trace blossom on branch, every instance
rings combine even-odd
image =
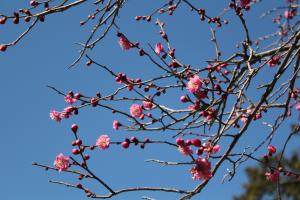
[[[110,139],[108,135],[102,135],[97,139],[96,143],[96,147],[97,145],[100,149],[104,150],[108,148],[109,148],[110,143]]]
[[[196,164],[190,171],[194,180],[208,180],[212,177],[211,168],[211,164],[206,158],[202,158],[200,157],[196,160]]]
[[[271,182],[277,182],[279,180],[280,172],[277,170],[273,170],[275,171],[267,172],[265,173],[266,179]]]
[[[67,103],[72,104],[76,102],[77,100],[73,95],[69,94],[67,94],[64,98]]]
[[[113,123],[113,129],[118,130],[119,128],[119,126],[121,126],[120,122],[119,122],[116,120],[114,120]]]
[[[191,78],[190,78],[189,82],[187,84],[187,89],[192,93],[196,92],[202,87],[203,81],[198,77],[200,76],[195,75]]]
[[[155,46],[155,53],[158,55],[162,54],[161,53],[162,51],[163,53],[164,49],[161,43],[157,43]]]
[[[50,112],[50,118],[55,121],[58,122],[59,122],[63,119],[62,118],[61,112],[59,112],[54,110]]]
[[[122,34],[120,32],[119,39],[119,43],[120,47],[124,50],[128,50],[133,47],[132,43]]]
[[[300,111],[300,103],[298,103],[295,108],[296,108],[296,110]]]
[[[61,152],[57,157],[56,155],[56,158],[54,162],[54,164],[55,168],[59,170],[60,171],[64,171],[68,169],[70,165],[69,161],[69,157],[68,156],[64,156]]]
[[[143,114],[142,106],[138,104],[133,104],[130,108],[130,113],[132,117],[134,117],[141,118]]]
[[[187,155],[185,156],[189,155],[192,155],[193,153],[193,152],[190,146],[186,145],[181,145],[178,147],[178,151],[183,155]]]

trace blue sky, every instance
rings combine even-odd
[[[46,172],[30,164],[35,161],[40,163],[52,165],[55,156],[59,153],[70,154],[72,137],[69,127],[73,122],[80,125],[79,135],[89,144],[94,143],[97,137],[103,133],[109,134],[113,140],[120,140],[135,135],[139,137],[161,138],[164,133],[129,133],[122,131],[113,131],[112,126],[113,119],[126,120],[119,116],[115,116],[101,108],[88,108],[81,111],[80,115],[58,123],[51,121],[48,113],[52,109],[62,110],[66,105],[62,97],[46,87],[46,85],[54,86],[63,91],[73,90],[92,96],[98,91],[105,94],[113,91],[117,86],[112,78],[96,67],[85,67],[85,60],[70,70],[66,68],[78,55],[78,46],[74,43],[83,41],[88,35],[90,30],[85,27],[80,27],[79,22],[87,16],[93,7],[86,5],[61,14],[57,14],[47,17],[45,23],[40,24],[16,46],[0,54],[0,77],[1,101],[0,130],[2,143],[0,149],[2,153],[0,165],[1,176],[0,187],[0,198],[12,200],[27,199],[33,200],[68,199],[79,200],[84,199],[85,195],[79,191],[48,183],[48,180],[66,180],[76,184],[76,177],[66,175],[62,173]],[[187,167],[165,167],[143,162],[149,158],[155,158],[172,161],[185,160],[182,156],[168,147],[152,145],[143,150],[132,148],[125,150],[115,146],[106,151],[95,151],[92,155],[91,166],[99,176],[114,188],[120,188],[134,186],[164,186],[186,188],[192,188],[199,183],[192,180]],[[210,31],[208,25],[200,22],[197,16],[186,8],[180,8],[173,17],[165,16],[156,16],[167,23],[166,29],[180,59],[195,66],[205,66],[205,60],[212,58],[214,54],[214,48],[210,40]],[[140,77],[144,79],[157,75],[160,71],[154,70],[149,61],[138,56],[136,50],[126,52],[121,50],[114,29],[93,52],[88,52],[93,58],[103,64],[107,65],[117,72],[125,72],[131,77]],[[138,0],[130,0],[120,14],[119,24],[121,31],[134,41],[140,41],[142,45],[146,46],[148,42],[154,44],[161,40],[156,26],[144,22],[136,23],[133,16],[147,14],[160,5],[160,1]],[[241,185],[245,180],[242,167],[234,180],[221,184],[221,177],[227,170],[224,166],[203,192],[195,199],[218,199],[229,200],[233,195],[241,192]],[[239,21],[229,13],[230,25],[216,31],[224,57],[234,52],[236,42],[243,40]],[[276,27],[270,23],[270,18],[260,19],[259,15],[269,6],[262,2],[261,6],[256,6],[246,15],[253,38],[273,32]],[[0,27],[0,43],[10,42],[25,28],[22,22],[19,26],[4,25]],[[131,193],[114,199],[140,199],[144,195],[159,199],[175,199],[176,196],[157,193]],[[27,2],[7,0],[2,0],[0,11],[6,14],[12,13],[14,10],[26,6]],[[227,2],[213,1],[201,1],[201,6],[206,8],[211,15],[217,15]],[[247,145],[256,140],[257,136],[251,134],[241,143],[241,147]],[[258,126],[249,130],[256,133],[267,131],[263,128]],[[172,104],[177,105],[178,93],[172,97]],[[105,192],[103,187],[91,186],[101,192]],[[282,129],[283,133],[289,130],[287,123]],[[274,4],[283,2],[276,0]]]

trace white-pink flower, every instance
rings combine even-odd
[[[120,47],[124,50],[128,50],[133,47],[132,46],[132,45],[130,41],[122,34],[119,38],[119,43]]]
[[[247,115],[246,114],[242,114],[240,119],[241,119],[242,124],[243,123],[246,123],[248,119]]]
[[[63,171],[68,169],[70,165],[69,161],[69,157],[68,156],[64,156],[61,152],[58,156],[57,155],[55,161],[54,159],[54,164],[55,168],[59,170],[59,171]]]
[[[277,182],[279,179],[280,172],[277,170],[273,170],[275,171],[267,172],[265,173],[266,179],[269,181],[273,182]]]
[[[60,117],[63,119],[64,117],[65,119],[69,118],[71,114],[67,112],[61,112],[61,113]]]
[[[203,82],[199,77],[200,76],[195,75],[194,77],[190,78],[189,82],[187,84],[187,89],[191,92],[193,93],[199,90],[202,86]]]
[[[153,103],[150,101],[143,101],[143,107],[148,110],[149,110],[153,108]]]
[[[212,177],[211,168],[211,164],[207,159],[199,157],[196,162],[196,165],[190,170],[192,175],[192,178],[195,180],[208,180]]]
[[[110,143],[110,139],[108,135],[102,135],[97,139],[96,143],[96,147],[97,145],[100,149],[104,150],[108,148],[109,148]]]
[[[163,53],[164,49],[161,43],[157,43],[155,46],[155,51],[158,56],[162,51]]]
[[[142,106],[138,104],[133,104],[132,106],[131,104],[130,111],[130,112],[133,117],[139,117],[139,118],[143,116],[143,113]]]
[[[54,110],[53,109],[50,113],[50,118],[55,121],[58,122],[60,122],[62,119],[61,114],[62,113]]]
[[[300,111],[300,103],[298,103],[295,108],[296,108],[296,110]]]
[[[64,98],[67,103],[72,104],[76,102],[77,100],[77,99],[73,97],[75,96],[68,94],[67,94]]]
[[[67,114],[72,114],[72,113],[75,109],[75,107],[69,106],[65,108],[64,107],[64,112],[69,113]]]
[[[122,125],[116,120],[114,120],[113,123],[113,129],[118,130],[120,125]]]
[[[221,145],[215,145],[212,149],[212,151],[211,151],[213,154],[219,152],[221,147],[219,146]]]
[[[193,152],[190,146],[186,145],[179,145],[178,149],[181,154],[184,155],[192,155],[193,153]]]

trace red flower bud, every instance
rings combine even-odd
[[[268,145],[268,150],[270,154],[272,154],[276,153],[276,149],[273,145],[269,144],[271,145]]]
[[[123,143],[121,144],[123,148],[127,149],[130,145],[130,143],[126,141],[123,141],[125,142],[121,142]]]
[[[5,50],[6,52],[7,46],[8,45],[1,44],[0,47],[0,51],[4,52]]]
[[[192,145],[194,145],[196,147],[201,147],[201,141],[198,139],[192,139],[191,141]]]
[[[182,138],[177,138],[176,140],[176,144],[180,146],[184,145],[185,142],[184,141]]]
[[[76,124],[72,124],[71,129],[72,130],[74,134],[76,134],[78,129],[78,125]]]

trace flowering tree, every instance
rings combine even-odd
[[[162,1],[160,6],[149,14],[138,15],[134,18],[139,24],[143,21],[156,25],[161,39],[147,46],[130,37],[130,33],[123,32],[118,25],[118,18],[124,6],[130,6],[130,1],[122,0],[98,0],[93,2],[85,0],[70,1],[48,0],[42,2],[33,0],[29,2],[28,8],[19,10],[11,15],[0,13],[0,24],[32,23],[13,42],[0,44],[0,51],[4,52],[16,45],[34,28],[54,14],[78,8],[81,4],[93,4],[95,8],[79,25],[92,30],[86,41],[79,43],[81,49],[79,55],[68,68],[76,67],[85,59],[87,66],[99,67],[113,77],[119,88],[109,94],[97,93],[92,97],[80,92],[64,92],[58,88],[48,86],[63,97],[68,106],[61,111],[51,110],[50,117],[53,121],[60,122],[77,115],[88,107],[99,107],[115,114],[116,120],[112,121],[113,129],[131,132],[134,136],[113,142],[108,134],[102,134],[91,144],[86,143],[84,136],[80,134],[80,125],[74,123],[71,127],[74,137],[70,153],[58,154],[54,161],[54,166],[35,163],[33,165],[49,170],[72,174],[78,177],[78,184],[67,181],[50,181],[53,183],[75,188],[86,193],[87,197],[104,199],[139,191],[155,191],[178,194],[180,199],[190,199],[200,193],[222,167],[226,166],[228,170],[224,175],[224,180],[231,180],[235,176],[240,165],[252,160],[265,165],[265,179],[273,184],[277,184],[277,196],[280,200],[280,178],[287,175],[289,179],[299,180],[299,172],[283,167],[282,159],[294,135],[300,132],[299,122],[296,122],[295,128],[282,139],[279,145],[274,145],[272,142],[282,124],[296,121],[295,117],[300,109],[299,96],[300,91],[297,87],[300,58],[300,27],[298,14],[299,0],[282,0],[280,7],[270,7],[263,13],[263,17],[272,17],[272,21],[278,28],[275,32],[256,38],[252,36],[255,31],[249,28],[246,16],[263,2],[258,0],[227,1],[228,5],[220,10],[218,15],[210,14],[215,12],[204,8],[191,0],[173,0],[166,2]],[[151,145],[166,145],[179,157],[184,155],[185,161],[167,161],[155,159],[146,160],[154,164],[178,166],[188,166],[192,179],[200,183],[194,188],[139,187],[115,189],[92,170],[89,163],[90,156],[102,150],[109,154],[109,149],[113,144],[125,149],[136,145],[143,149]],[[188,64],[177,56],[168,25],[158,18],[168,15],[173,18],[173,13],[187,8],[203,23],[207,23],[212,28],[209,32],[215,52],[203,67],[198,64]],[[130,77],[124,72],[117,72],[87,54],[100,44],[106,37],[115,33],[121,48],[125,51],[136,51],[138,55],[151,62],[153,69],[160,73],[153,77]],[[231,26],[231,22],[238,23],[243,39],[236,41],[236,52],[222,52],[222,41],[218,40],[217,32],[225,27]],[[269,127],[258,138],[255,142],[249,145],[243,145],[251,128],[258,126]],[[96,182],[103,187],[101,191],[94,191],[80,181],[84,179]],[[140,132],[149,133],[147,138],[140,138],[135,135]],[[158,140],[152,138],[155,132],[163,134],[162,139]],[[275,161],[269,162],[270,157],[277,152],[281,152]],[[176,99],[172,99],[177,105],[168,100],[175,90]],[[129,101],[131,106],[125,107],[119,105],[127,105]],[[264,160],[259,159],[262,155]]]

